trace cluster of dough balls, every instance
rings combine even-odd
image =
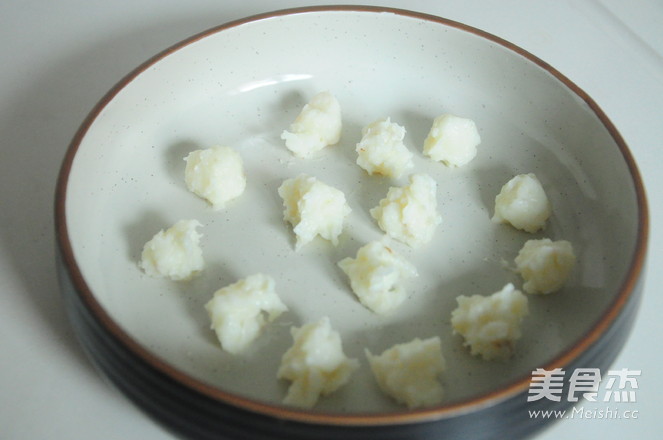
[[[458,306],[452,313],[452,326],[454,332],[462,336],[471,353],[487,360],[498,359],[507,359],[513,355],[516,341],[521,337],[520,325],[523,319],[528,313],[528,298],[510,283],[501,290],[489,296],[472,295],[457,297]],[[548,294],[559,290],[566,282],[575,263],[576,258],[571,243],[565,240],[552,241],[548,238],[527,240],[515,259],[515,271],[520,274],[524,281],[523,288],[528,294]],[[552,207],[541,183],[533,173],[516,175],[504,185],[495,199],[495,212],[492,220],[497,223],[506,223],[517,229],[532,233],[538,232],[544,228],[552,212]]]
[[[396,345],[379,356],[366,353],[380,388],[397,401],[411,407],[430,405],[441,402],[443,392],[438,379],[445,366],[438,337],[423,341],[419,339]],[[349,278],[351,288],[362,305],[380,316],[394,312],[407,298],[404,282],[418,275],[415,267],[393,249],[385,240],[369,242],[358,250],[356,256],[343,259],[337,264]],[[419,248],[429,243],[442,219],[437,210],[437,182],[427,174],[410,174],[407,185],[389,188],[386,196],[369,212],[386,236],[414,248]],[[336,245],[346,216],[351,212],[342,192],[306,174],[285,180],[278,190],[284,204],[284,220],[291,224],[296,238],[296,251],[318,235]],[[320,150],[339,141],[342,126],[340,104],[329,92],[321,92],[306,104],[289,129],[281,134],[288,149],[298,158],[312,158]],[[413,155],[404,144],[406,129],[387,117],[372,122],[363,128],[361,140],[356,144],[357,165],[370,174],[398,178],[413,169]],[[432,159],[453,167],[464,166],[476,156],[480,137],[474,121],[449,114],[435,118],[422,152]],[[303,395],[297,378],[292,379],[290,374],[279,372],[279,377],[294,381],[286,402],[293,403],[297,400],[312,402],[310,397],[296,399],[292,396]]]
[[[319,322],[292,329],[294,345],[284,356],[277,377],[292,381],[285,403],[309,407],[317,401],[318,396],[327,394],[345,383],[358,364],[356,360],[346,358],[341,349],[340,335],[331,331],[328,317]],[[366,353],[380,388],[397,401],[412,407],[433,404],[441,401],[442,391],[437,378],[444,365],[438,337],[437,342],[414,340],[407,344],[396,345],[379,357]],[[317,236],[337,245],[346,217],[351,211],[342,192],[312,176],[303,174],[284,181],[278,191],[283,201],[285,221],[291,225],[296,238],[295,250],[299,250]],[[389,314],[398,308],[407,297],[404,281],[417,276],[416,268],[390,247],[385,240],[368,243],[359,249],[355,258],[345,258],[337,264],[348,276],[352,290],[361,304],[377,314]],[[436,183],[430,176],[416,174],[409,177],[409,184],[402,187],[392,187],[371,213],[387,236],[414,247],[422,246],[430,241],[442,218],[437,214]],[[312,98],[282,137],[286,142],[286,146],[297,158],[311,158],[324,147],[339,142],[342,125],[340,107],[337,100],[328,92],[322,92]],[[363,128],[361,141],[356,144],[357,164],[370,175],[399,177],[413,168],[413,155],[404,144],[405,128],[386,118],[371,123]],[[316,355],[309,352],[314,347],[325,347],[323,360],[315,361]],[[400,362],[388,361],[392,353],[404,353]],[[425,364],[430,364],[429,374],[424,374]],[[429,390],[434,382],[436,391]],[[416,393],[415,389],[427,392]]]
[[[344,355],[340,333],[334,330],[327,316],[318,321],[291,328],[293,344],[283,355],[276,378],[291,381],[284,403],[311,408],[320,397],[335,391],[348,382],[360,363]],[[218,290],[205,306],[222,349],[233,354],[242,353],[260,334],[266,325],[288,310],[276,292],[274,278],[258,272]],[[520,324],[528,312],[527,297],[508,283],[503,289],[489,296],[460,296],[451,317],[453,330],[462,336],[471,353],[487,360],[508,358],[513,353],[515,342],[521,335]],[[444,396],[439,377],[446,367],[439,337],[397,344],[376,356],[366,349],[366,355],[379,388],[396,401],[413,408],[438,404]],[[406,298],[405,281],[418,276],[416,268],[383,240],[368,243],[358,250],[356,256],[343,259],[337,264],[349,279],[351,288],[362,305],[381,316],[394,312]],[[336,245],[346,218],[351,212],[343,192],[309,175],[302,174],[282,182],[278,190],[284,206],[283,217],[291,226],[296,238],[295,250],[299,250],[318,236]],[[407,185],[389,188],[386,196],[369,212],[386,235],[415,249],[429,243],[442,220],[437,210],[437,182],[426,174],[411,174]],[[246,179],[241,156],[230,147],[217,146],[192,152],[186,157],[185,182],[188,189],[218,210],[245,191]],[[189,279],[204,269],[198,221],[182,220],[165,231],[161,231],[145,244],[139,265],[148,275],[165,277],[178,281]],[[342,125],[340,104],[330,92],[323,92],[314,96],[282,135],[286,148],[299,158],[310,158],[324,148],[339,143]],[[399,177],[413,168],[413,155],[404,144],[405,128],[385,117],[363,127],[361,141],[356,144],[357,164],[370,175]],[[523,276],[525,292],[546,294],[561,289],[576,259],[569,241],[528,240],[515,260],[516,270]],[[542,230],[552,211],[542,186],[534,174],[522,174],[506,183],[496,198],[494,220],[531,233]],[[461,167],[476,157],[480,137],[474,121],[450,114],[436,117],[422,148],[425,155],[450,167]]]
[[[516,270],[522,277],[524,281],[523,289],[529,294],[548,294],[559,290],[566,282],[575,263],[576,259],[572,244],[565,240],[554,241],[548,238],[527,240],[515,259]],[[499,223],[507,223],[518,229],[531,233],[537,232],[543,229],[552,212],[552,207],[541,183],[533,173],[516,175],[504,185],[495,200],[495,212],[492,220]]]
[[[187,187],[191,192],[204,199],[216,210],[222,209],[226,203],[238,197],[244,192],[246,185],[246,177],[241,156],[232,148],[224,146],[215,146],[210,148],[192,151],[184,159],[186,163],[184,180]],[[203,235],[196,230],[202,226],[197,220],[180,220],[169,228],[158,232],[144,245],[139,266],[149,275],[155,277],[163,277],[178,281],[187,280],[204,270],[204,262],[200,240]]]

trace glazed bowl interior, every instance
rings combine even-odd
[[[158,56],[129,76],[106,97],[84,126],[68,176],[65,205],[67,237],[84,280],[86,301],[97,303],[100,318],[118,337],[135,342],[149,362],[168,364],[183,377],[227,394],[279,407],[289,384],[275,379],[281,356],[291,344],[290,328],[327,316],[343,338],[345,353],[362,363],[349,385],[320,400],[314,410],[331,414],[374,414],[406,411],[381,393],[372,376],[363,350],[375,353],[414,338],[440,337],[447,368],[442,378],[445,405],[466,402],[527,379],[534,368],[550,365],[574,350],[595,327],[618,296],[632,263],[638,237],[639,215],[633,172],[621,140],[605,117],[584,94],[543,63],[497,39],[453,23],[390,12],[330,10],[273,16],[214,29]],[[397,312],[383,318],[367,310],[357,300],[336,263],[382,235],[369,212],[391,187],[408,181],[369,176],[354,163],[363,125],[387,116],[407,129],[405,143],[414,155],[414,172],[429,173],[438,183],[438,204],[443,221],[430,244],[417,250],[395,242],[394,247],[416,266],[420,277],[407,283],[409,298]],[[459,336],[451,334],[450,315],[458,295],[491,294],[510,282],[521,288],[523,282],[509,267],[525,240],[545,237],[571,241],[578,260],[568,284],[557,294],[529,297],[530,312],[512,360],[488,362],[470,355]],[[215,290],[258,271],[276,279],[276,290],[290,310],[269,326],[244,354],[231,356],[220,348],[203,307]],[[282,220],[282,203],[276,191],[283,180],[306,172],[344,191],[352,210],[337,247],[318,239],[295,253],[292,229]],[[177,282],[147,277],[137,266],[143,244],[157,232],[184,218],[200,220],[206,269],[190,282]],[[233,146],[243,158],[249,182],[245,194],[217,212],[185,188],[183,158],[193,150],[215,145]],[[324,89],[333,93],[341,103],[344,124],[341,141],[310,160],[294,159],[279,137],[312,95]],[[553,205],[553,214],[544,232],[531,234],[491,222],[495,197],[506,180],[521,173],[536,173]],[[475,120],[482,139],[476,159],[462,168],[451,169],[422,155],[422,145],[434,117],[449,112]]]

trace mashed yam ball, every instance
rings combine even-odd
[[[340,104],[330,92],[321,92],[314,96],[309,103],[305,105],[300,113],[291,125],[289,131],[283,131],[281,138],[285,141],[286,147],[298,158],[309,158],[316,152],[327,146],[336,144],[340,138],[342,125]]]
[[[571,243],[565,240],[554,241],[546,238],[537,240],[530,240],[525,243],[515,260],[517,269],[525,282],[523,287],[526,292],[533,294],[537,293],[546,294],[559,290],[563,285],[569,276],[576,260]]]
[[[302,174],[298,177],[285,180],[277,191],[283,200],[284,210],[284,220],[290,223],[296,236],[296,250],[300,249],[304,245],[308,243],[317,235],[337,245],[339,236],[343,229],[345,217],[351,212],[342,191],[325,184],[313,177]]]
[[[333,330],[328,317],[323,317],[320,321],[304,325],[300,328],[292,327],[291,332],[294,341],[292,347],[288,349],[282,358],[281,364],[277,374],[277,379],[284,379],[292,382],[283,403],[295,406],[307,408],[313,407],[321,396],[327,395],[335,391],[348,382],[352,373],[359,367],[359,362],[355,359],[350,359],[343,353],[341,337],[338,332]]]
[[[187,280],[201,271],[205,267],[200,242],[201,235],[195,228],[202,226],[197,220],[181,220],[166,230],[161,230],[149,241],[144,245],[139,266],[148,275],[155,277],[166,277],[176,281]]]
[[[397,344],[377,356],[365,350],[371,369],[378,384],[383,391],[398,402],[412,408],[435,405],[441,402],[443,398],[443,388],[439,381],[439,376],[445,369],[445,362],[441,350],[441,342],[439,337],[433,337],[425,340],[415,339],[408,343]]]
[[[459,167],[464,165],[471,161],[477,154],[477,147],[480,143],[481,139],[474,121],[470,119],[460,117],[450,114],[445,114],[435,118],[428,135],[425,140],[423,149],[424,153],[434,160],[442,162],[448,166]]]
[[[391,187],[388,191],[386,198],[382,199],[377,207],[370,210],[371,215],[377,220],[379,227],[391,237],[409,245],[414,248],[422,246],[431,240],[436,228],[442,221],[437,211],[437,201],[436,197],[437,183],[430,176],[423,174],[415,174],[410,176],[410,184],[403,187]]]
[[[256,339],[267,322],[271,322],[287,310],[275,291],[275,283],[272,277],[259,273],[247,277],[216,291],[211,299],[205,306],[211,321],[211,327],[215,332],[224,350],[235,355],[244,350],[250,343]]]
[[[495,211],[492,221],[499,223],[508,223],[516,228],[532,233],[544,228],[545,224],[551,213],[552,209],[545,192],[539,180],[533,173],[516,175],[503,186],[495,201]]]
[[[451,321],[454,332],[461,335],[465,340],[464,345],[469,346],[472,355],[481,355],[485,360],[500,359],[506,359],[513,354],[516,340],[521,337],[520,325],[522,320],[528,313],[528,298],[511,284],[507,284],[502,290],[489,296],[474,295],[457,297],[458,306],[452,313]]]
[[[382,242],[374,241],[364,246],[358,250],[356,258],[345,258],[338,263],[339,267],[346,273],[350,280],[352,289],[362,304],[377,314],[388,314],[397,308],[406,299],[406,292],[402,285],[402,281],[418,275],[415,267]]]
[[[361,141],[355,146],[358,154],[357,164],[370,174],[378,174],[390,177],[399,177],[406,171],[413,167],[412,159],[413,155],[404,144],[405,128],[387,119],[376,121],[363,128]]]
[[[240,196],[244,192],[246,185],[246,178],[241,157],[236,151],[229,147],[223,146],[216,146],[211,148],[193,151],[186,157],[185,182],[188,189],[195,194],[209,202],[214,209],[220,209],[224,207],[225,203]]]

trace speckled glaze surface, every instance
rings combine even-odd
[[[360,438],[370,432],[381,438],[428,438],[438,432],[473,438],[521,437],[541,427],[541,420],[529,420],[525,410],[555,402],[526,403],[530,372],[536,368],[607,367],[624,343],[637,308],[647,236],[647,210],[644,191],[633,160],[617,131],[589,97],[544,62],[498,38],[444,19],[404,11],[367,8],[324,8],[284,11],[227,24],[186,41],[148,61],[109,92],[83,124],[64,161],[57,192],[56,218],[63,293],[78,337],[102,372],[143,409],[178,433],[193,438]],[[407,128],[405,143],[415,156],[413,172],[429,173],[438,183],[438,205],[443,221],[430,244],[418,250],[396,243],[395,248],[417,267],[420,277],[407,283],[409,298],[399,311],[381,318],[360,305],[336,263],[383,234],[368,213],[392,186],[408,180],[370,177],[354,163],[362,126],[386,116]],[[515,356],[507,362],[486,362],[471,356],[451,330],[450,317],[457,295],[491,294],[508,282],[523,283],[508,267],[526,239],[545,237],[572,241],[579,261],[565,289],[553,295],[532,297]],[[323,399],[309,412],[280,405],[288,385],[275,377],[281,356],[291,343],[289,328],[327,316],[342,336],[346,353],[362,363],[349,385]],[[382,395],[371,375],[363,349],[378,353],[395,343],[440,335],[448,369],[442,378],[446,396],[441,406],[409,411]],[[219,349],[203,306],[217,289],[258,271],[274,276],[278,293],[290,309],[260,336],[245,354],[232,356]],[[338,247],[319,239],[295,253],[292,229],[284,222],[277,190],[282,180],[304,173],[313,175],[345,192],[352,210]],[[201,221],[206,270],[189,283],[147,278],[136,266],[143,244],[158,231],[186,217]],[[190,151],[215,145],[230,145],[242,155],[249,181],[245,194],[217,212],[185,189],[183,159]],[[340,143],[310,160],[294,159],[279,137],[311,96],[322,89],[331,91],[342,105],[344,126]],[[535,172],[553,204],[553,214],[545,231],[533,235],[490,222],[496,194],[513,175]],[[467,166],[452,170],[423,156],[422,145],[434,117],[447,112],[474,119],[482,138],[477,157]]]

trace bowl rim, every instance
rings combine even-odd
[[[492,406],[526,391],[532,378],[528,373],[499,389],[457,402],[420,409],[372,413],[331,413],[293,408],[259,401],[217,388],[191,376],[169,364],[140,344],[125,331],[119,325],[95,298],[75,259],[67,224],[66,205],[69,176],[80,144],[100,113],[128,84],[154,64],[174,53],[206,37],[246,24],[279,17],[304,14],[335,12],[360,13],[389,13],[408,18],[420,19],[473,34],[514,52],[548,72],[581,99],[599,119],[616,143],[628,168],[635,189],[638,212],[638,225],[635,250],[626,275],[615,298],[605,312],[578,342],[541,367],[547,370],[568,366],[600,339],[615,321],[633,294],[644,269],[649,231],[648,206],[644,186],[635,160],[618,130],[592,98],[572,81],[546,62],[515,44],[478,28],[435,15],[397,8],[357,5],[334,5],[290,8],[253,15],[215,26],[185,39],[154,55],[122,78],[101,98],[82,122],[68,147],[62,162],[56,185],[54,211],[56,243],[77,295],[105,329],[141,360],[173,380],[217,402],[228,404],[251,412],[282,419],[305,423],[344,426],[369,426],[403,424],[432,421],[458,416]]]

